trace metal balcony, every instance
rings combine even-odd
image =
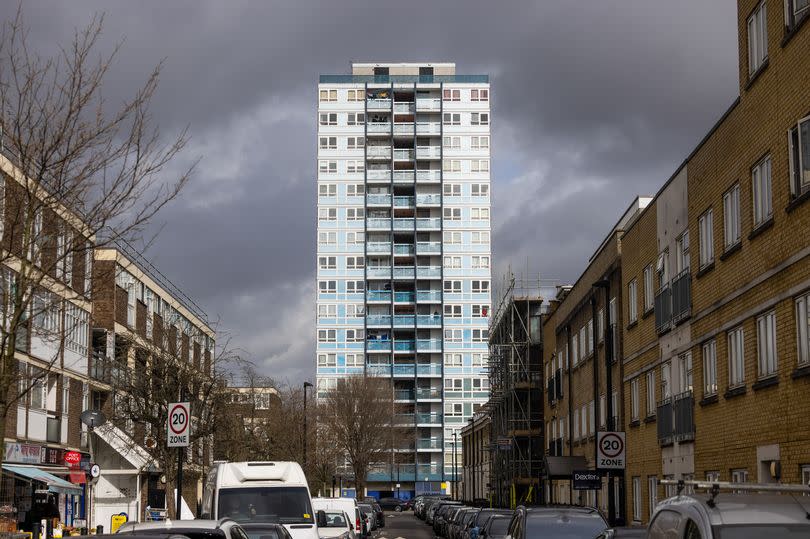
[[[417,230],[441,230],[441,218],[417,218],[416,221]]]
[[[394,230],[414,230],[414,218],[394,218]]]
[[[415,374],[415,365],[401,365],[393,364],[393,376],[404,376],[413,377]]]
[[[419,146],[416,150],[416,159],[441,159],[441,147],[437,146]]]
[[[417,278],[441,278],[441,266],[418,266],[417,269]]]
[[[437,135],[441,134],[441,126],[439,122],[418,122],[416,125],[416,131],[418,135]]]
[[[393,174],[393,178],[394,182],[399,183],[412,183],[415,178],[415,174],[414,170],[395,170]]]
[[[688,268],[677,275],[672,281],[672,322],[675,324],[689,317],[691,313],[691,275]]]
[[[658,439],[659,445],[663,446],[672,444],[674,437],[674,426],[673,403],[673,399],[668,397],[659,402],[657,406],[657,413],[656,418]]]
[[[415,270],[414,266],[395,266],[393,269],[393,277],[396,279],[413,279],[415,275]]]
[[[428,291],[417,291],[416,298],[417,303],[436,303],[441,302],[442,298],[442,292],[438,290],[430,290]]]
[[[395,121],[394,126],[394,132],[393,130],[394,135],[408,135],[413,136],[414,132],[414,123],[409,122],[403,123],[396,123]]]
[[[410,327],[414,326],[416,319],[415,315],[393,315],[393,325],[396,327]]]
[[[413,149],[394,149],[394,160],[409,161],[414,159],[415,153]],[[413,179],[413,177],[410,178]]]
[[[417,339],[417,351],[440,351],[442,346],[442,339]]]
[[[371,339],[366,341],[366,349],[369,351],[391,351],[392,347],[392,341],[388,340],[375,339]]]
[[[414,207],[415,197],[409,196],[395,196],[394,199],[394,207],[404,207],[409,208]]]
[[[394,390],[394,400],[399,401],[413,401],[415,396],[414,391],[407,389],[400,390]]]
[[[366,105],[367,111],[387,111],[391,109],[391,99],[368,99]]]
[[[376,266],[372,267],[366,267],[366,274],[368,278],[378,278],[389,279],[391,276],[391,266]]]
[[[438,388],[417,388],[416,393],[416,400],[441,400],[442,396],[442,390]]]
[[[421,195],[416,195],[416,206],[437,206],[441,205],[441,194],[423,194]]]
[[[390,230],[391,226],[391,219],[387,218],[367,218],[367,230]]]
[[[367,134],[389,134],[391,131],[391,122],[370,122],[366,124]]]
[[[416,445],[417,450],[443,450],[443,441],[439,438],[432,438],[430,439],[418,439]]]
[[[442,424],[442,413],[417,413],[416,418],[417,424],[438,425]]]
[[[442,321],[442,315],[417,315],[416,320],[417,326],[422,327],[441,327]]]
[[[401,352],[415,352],[415,340],[397,340],[394,344],[394,351]]]
[[[438,183],[441,179],[441,170],[437,169],[432,169],[428,170],[424,169],[417,169],[416,176],[417,183]]]
[[[366,204],[369,206],[391,206],[391,195],[387,194],[366,194]]]
[[[412,244],[394,244],[394,255],[413,255],[415,252],[415,246]]]
[[[391,291],[381,290],[367,290],[366,296],[367,302],[391,302]]]
[[[366,159],[390,159],[392,154],[392,150],[390,146],[366,146]]]
[[[394,292],[394,303],[413,303],[415,299],[415,293],[407,291]]]
[[[674,431],[673,433],[675,441],[687,441],[694,440],[695,436],[694,411],[694,397],[692,391],[687,391],[675,396],[673,400],[674,418]]]
[[[416,111],[441,111],[441,98],[416,98]]]
[[[413,113],[415,110],[415,102],[394,102],[394,113]]]
[[[660,288],[656,294],[654,307],[655,311],[655,316],[656,332],[662,333],[670,329],[672,325],[672,292],[668,283]]]
[[[442,364],[418,364],[416,372],[417,376],[429,376],[433,377],[442,375]]]
[[[390,315],[366,315],[366,324],[370,327],[390,327],[392,320]]]
[[[391,242],[369,242],[366,244],[367,248],[367,252],[370,254],[391,254],[392,248]]]

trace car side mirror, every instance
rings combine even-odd
[[[320,528],[321,527],[327,527],[327,519],[326,514],[324,510],[318,510],[316,513],[317,526]]]
[[[614,539],[616,535],[616,531],[613,529],[607,529],[595,538],[598,539]]]

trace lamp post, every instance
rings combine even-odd
[[[605,354],[604,352],[605,366],[606,392],[606,423],[607,431],[613,431],[618,427],[614,423],[612,393],[613,395],[612,370],[611,365],[613,361],[613,334],[611,330],[610,295],[610,281],[607,279],[601,279],[593,284],[593,288],[599,288],[605,291],[605,310],[604,339]],[[608,487],[608,521],[611,527],[616,525],[615,496],[613,485],[614,478],[612,473],[607,470],[606,475]],[[598,377],[595,382],[598,384]]]
[[[453,434],[453,473],[452,477],[453,485],[453,499],[456,500],[458,499],[457,490],[457,433],[454,429]]]
[[[307,470],[307,446],[308,440],[307,417],[307,388],[314,386],[309,382],[304,382],[303,387],[303,425],[304,429],[303,452],[303,456],[302,461],[305,474]]]

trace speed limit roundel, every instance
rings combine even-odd
[[[625,432],[599,432],[597,439],[597,468],[602,469],[625,469]]]
[[[184,447],[189,445],[189,427],[190,423],[189,406],[187,401],[182,403],[171,403],[168,408],[167,427],[168,425],[167,440],[168,447]]]

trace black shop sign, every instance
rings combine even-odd
[[[600,472],[593,470],[574,470],[572,474],[572,484],[574,490],[597,490],[601,489],[602,484]]]

